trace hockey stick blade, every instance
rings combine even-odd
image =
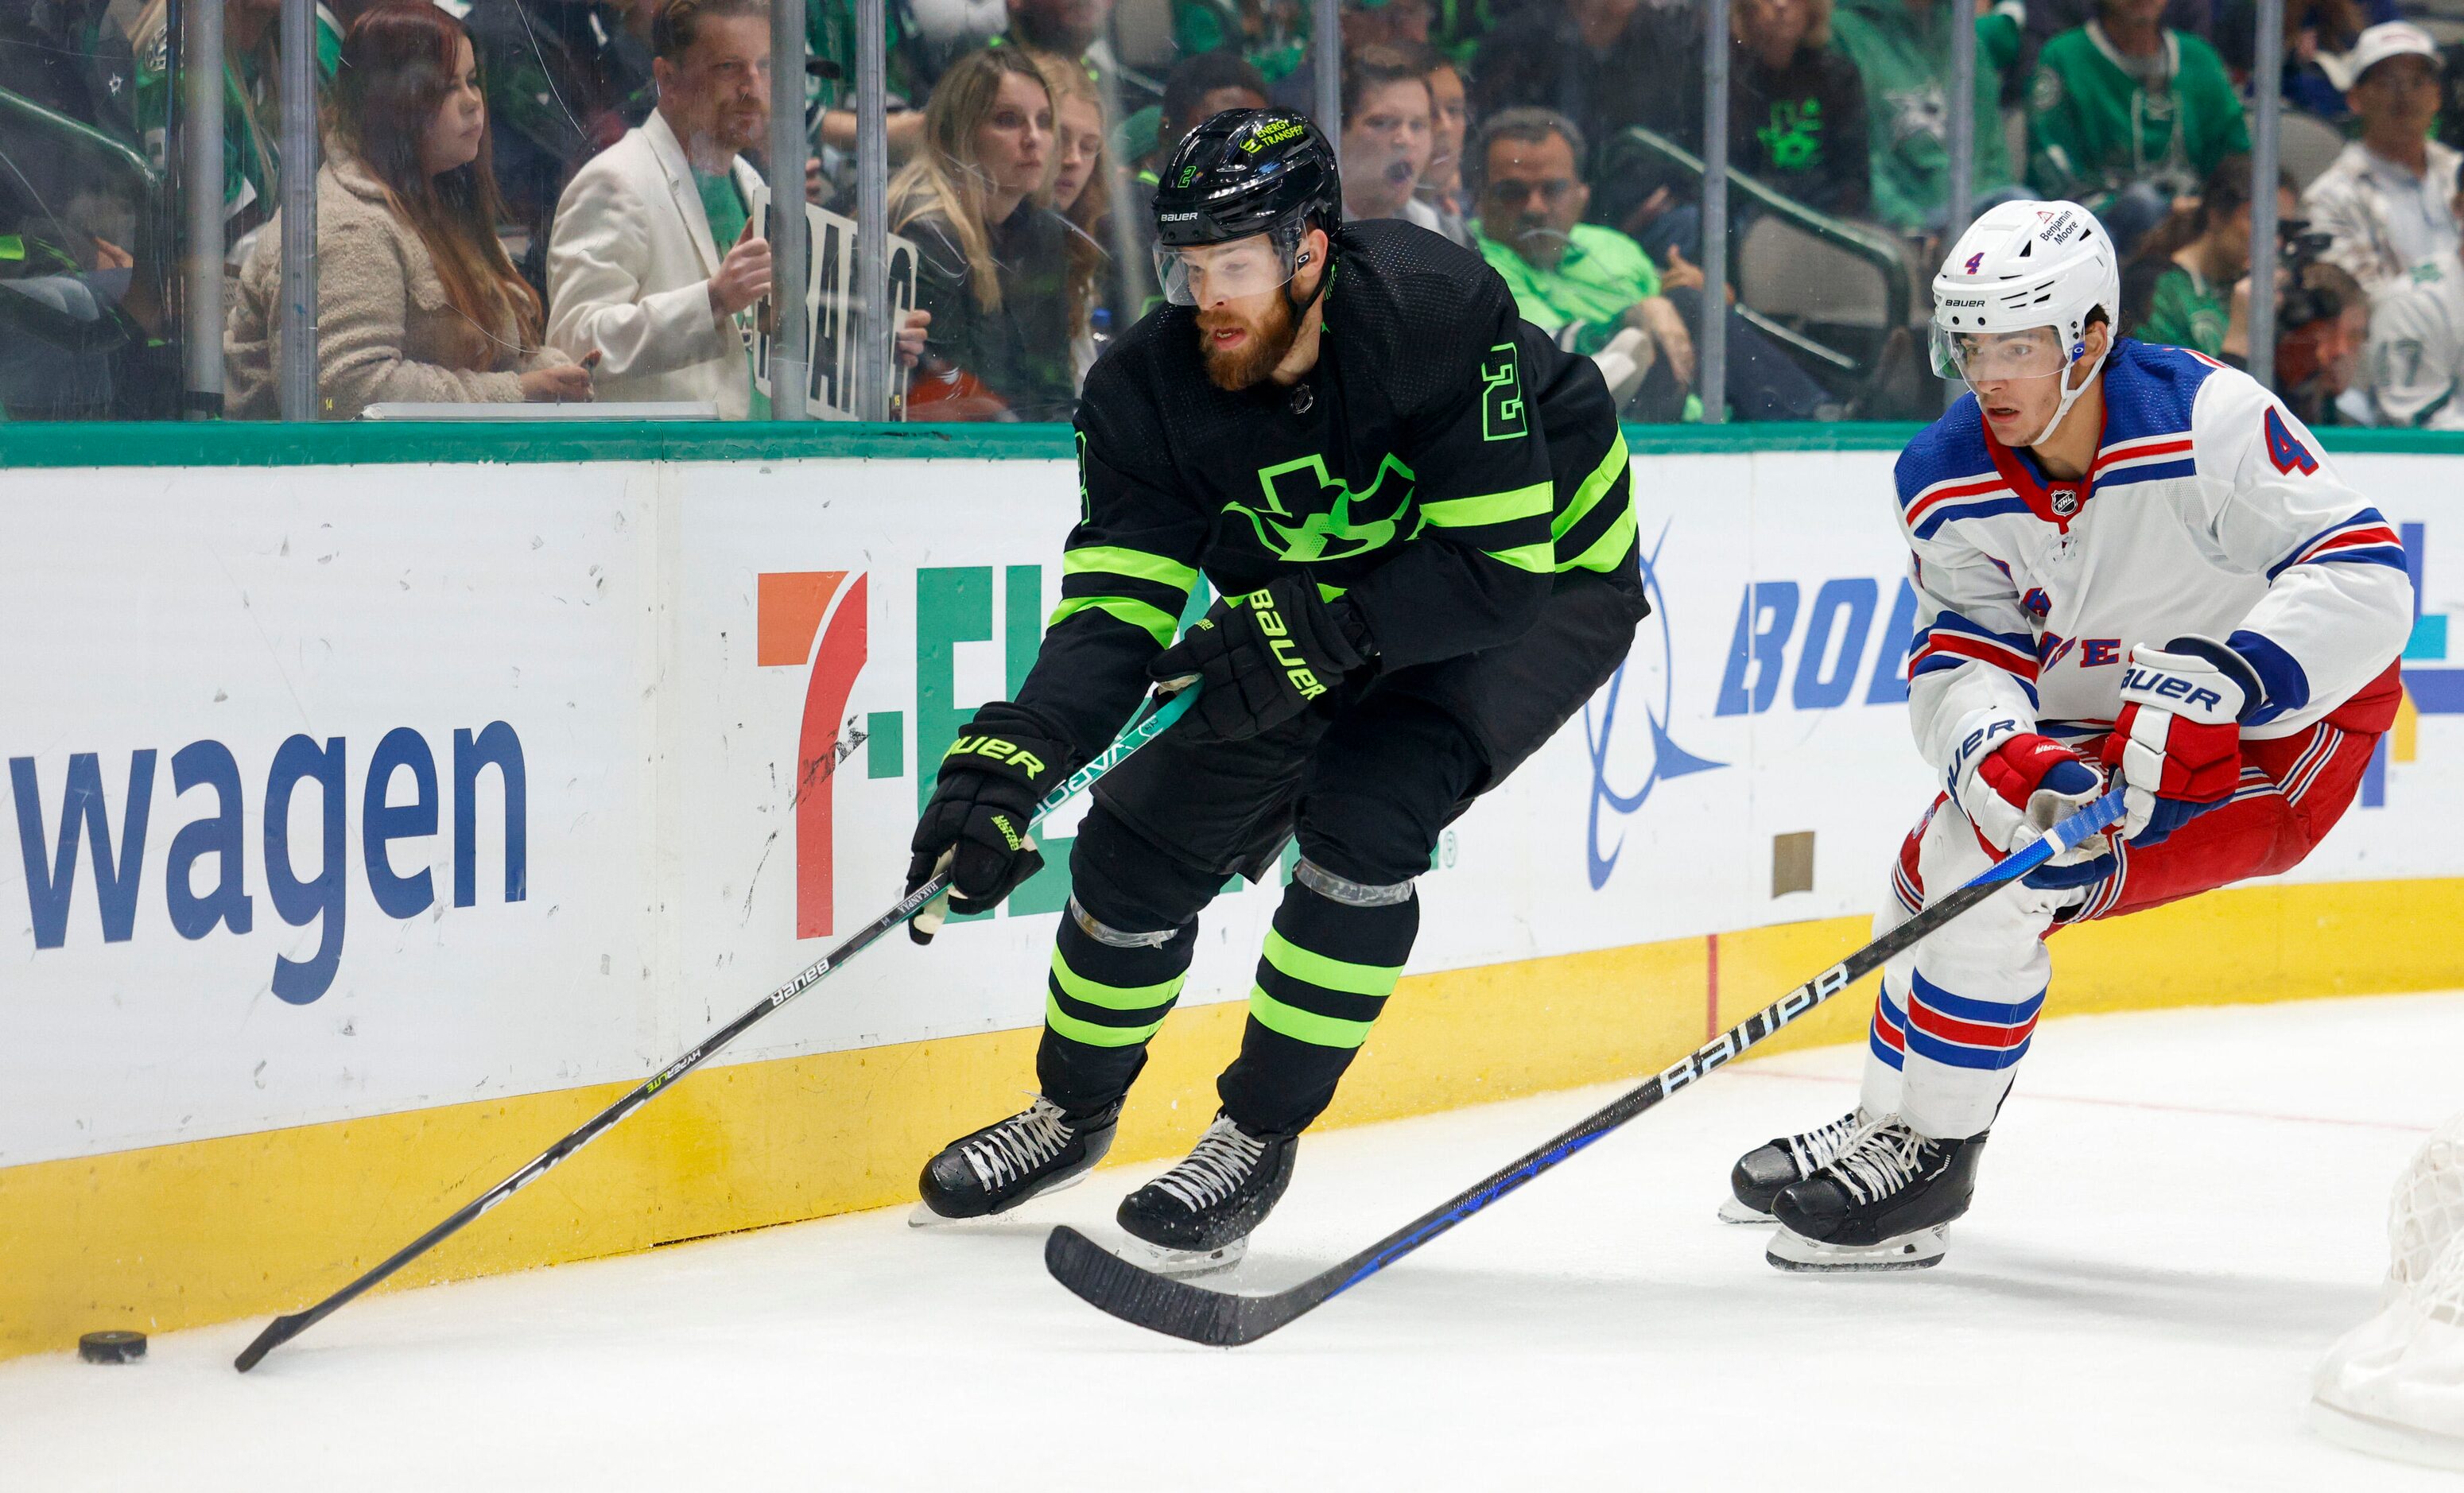
[[[862,929],[696,1046],[556,1143],[526,1165],[336,1292],[301,1311],[276,1317],[238,1354],[233,1367],[246,1373],[274,1350],[374,1286],[585,1146],[728,1045],[744,1031],[834,972],[885,934],[903,924],[950,888],[947,873],[933,876]],[[1197,696],[1191,687],[1165,700],[1039,801],[1030,829],[1180,718]]]
[[[1974,879],[1544,1144],[1362,1251],[1286,1290],[1254,1296],[1221,1291],[1155,1273],[1108,1251],[1069,1226],[1057,1227],[1046,1241],[1046,1269],[1072,1293],[1108,1314],[1151,1330],[1207,1346],[1237,1347],[1258,1340],[1384,1268],[1617,1129],[1682,1087],[1732,1060],[2032,870],[2121,819],[2124,805],[2119,786],[2019,852],[2014,852]]]

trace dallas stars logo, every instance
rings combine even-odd
[[[1249,520],[1263,548],[1292,563],[1341,560],[1380,550],[1396,539],[1404,512],[1411,506],[1416,479],[1412,470],[1390,453],[1382,458],[1369,489],[1355,494],[1345,480],[1330,476],[1323,456],[1311,455],[1263,469],[1258,472],[1265,503],[1258,510],[1240,503],[1226,503],[1224,511]]]

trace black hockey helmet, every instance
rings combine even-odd
[[[1342,219],[1342,198],[1335,151],[1307,115],[1281,109],[1239,109],[1221,112],[1192,131],[1173,153],[1154,199],[1157,244],[1166,247],[1194,247],[1226,242],[1264,232],[1287,249],[1311,227],[1332,233]]]

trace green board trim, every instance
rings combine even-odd
[[[540,464],[607,461],[750,462],[824,459],[1070,460],[1075,456],[1070,427],[1057,424],[889,425],[831,423],[605,422],[537,426],[515,422],[394,422],[290,425],[248,422],[143,423],[19,423],[0,424],[0,469],[252,467],[464,463]],[[1923,428],[1914,423],[1775,423],[1717,426],[1625,426],[1624,438],[1636,457],[1761,452],[1898,451]],[[2317,432],[2329,452],[2464,456],[2464,432],[2335,428]]]

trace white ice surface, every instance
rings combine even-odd
[[[1212,1351],[1146,1334],[1081,1306],[1042,1271],[1043,1233],[1064,1219],[1109,1239],[1111,1207],[1152,1168],[1114,1169],[1004,1223],[916,1232],[887,1211],[356,1303],[242,1377],[229,1364],[259,1322],[157,1336],[144,1365],[106,1370],[58,1354],[0,1365],[0,1488],[164,1493],[517,1489],[2459,1489],[2455,1476],[2379,1462],[2318,1439],[2302,1426],[2308,1370],[2328,1342],[2373,1308],[2387,1188],[2424,1131],[2464,1104],[2464,994],[2155,1013],[2047,1022],[1986,1156],[1979,1201],[1936,1270],[1854,1279],[1781,1275],[1762,1262],[1761,1231],[1713,1222],[1727,1166],[1744,1147],[1843,1110],[1860,1053],[1842,1047],[1723,1071],[1390,1270],[1254,1347]],[[1294,1186],[1234,1281],[1270,1288],[1331,1262],[1509,1159],[1616,1092],[1595,1089],[1309,1138]]]

